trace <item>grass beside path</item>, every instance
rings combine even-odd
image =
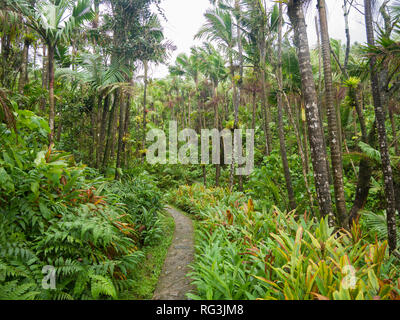
[[[122,299],[137,300],[143,300],[152,299],[153,294],[158,282],[159,277],[163,266],[168,249],[172,241],[175,225],[173,217],[165,210],[160,213],[160,217],[163,229],[163,239],[158,242],[156,246],[149,247],[145,250],[146,258],[140,266],[140,270],[137,271],[137,275],[133,287],[126,293]]]

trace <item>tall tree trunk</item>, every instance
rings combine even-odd
[[[29,52],[29,48],[30,44],[29,40],[25,39],[24,44],[22,55],[21,69],[19,81],[18,86],[18,90],[20,94],[22,94],[24,90],[24,86],[28,83],[28,68]]]
[[[272,149],[272,142],[270,125],[271,121],[271,117],[269,107],[267,103],[267,91],[265,77],[265,55],[264,57],[264,62],[262,61],[260,62],[264,65],[261,66],[261,96],[262,108],[264,123],[264,128],[266,143],[265,148],[266,146],[266,153],[267,157],[271,153]]]
[[[367,159],[362,159],[359,165],[359,169],[358,180],[356,189],[355,198],[354,202],[349,214],[349,226],[351,229],[353,222],[358,221],[359,215],[359,211],[364,208],[367,200],[370,188],[370,182],[372,174],[373,169],[369,160]],[[376,143],[376,122],[374,122],[368,135],[365,139],[364,134],[362,139],[364,143],[368,143],[370,146],[374,147]]]
[[[103,109],[100,122],[100,129],[98,135],[97,147],[96,162],[96,169],[100,169],[102,159],[104,151],[104,145],[106,133],[107,117],[109,110],[110,95],[107,95],[104,100]],[[98,108],[100,109],[102,105],[102,100],[101,96],[99,97],[99,101]]]
[[[243,53],[241,31],[241,15],[240,2],[239,0],[235,0],[235,13],[237,20],[237,38],[239,58],[239,77],[236,86],[234,82],[234,88],[233,92],[234,96],[234,123],[233,130],[238,129],[239,115],[239,107],[241,96],[241,88],[243,80]],[[234,160],[234,148],[232,148],[232,161],[230,169],[230,190],[234,189],[233,188],[234,182],[234,169],[235,165]]]
[[[96,120],[97,113],[95,107],[97,98],[93,97],[92,100],[93,98],[92,110],[90,110],[90,118],[91,124],[90,133],[91,139],[89,147],[89,162],[91,166],[95,166],[96,161],[96,157],[95,153],[96,149],[96,132],[97,134],[96,125],[97,121]]]
[[[285,140],[284,136],[283,119],[282,93],[283,89],[282,68],[282,27],[283,23],[282,14],[282,3],[279,3],[279,13],[278,36],[278,57],[277,76],[279,91],[277,98],[278,116],[278,130],[282,162],[289,201],[289,207],[292,211],[296,208],[296,204],[290,172],[287,156]]]
[[[255,129],[255,120],[257,107],[257,103],[256,96],[257,98],[256,91],[257,90],[253,90],[252,95],[252,123],[251,127],[254,131]]]
[[[54,138],[55,118],[55,108],[54,87],[54,57],[55,49],[54,45],[50,44],[48,46],[48,55],[49,85],[49,126],[50,130],[49,139],[49,143],[50,147],[53,142]]]
[[[342,150],[338,130],[336,110],[334,104],[334,98],[332,78],[330,47],[330,43],[327,20],[325,0],[319,0],[318,2],[321,38],[323,58],[323,64],[325,84],[325,99],[328,121],[329,141],[331,152],[331,157],[336,207],[339,222],[341,226],[347,226],[347,212],[345,198],[343,179]]]
[[[342,0],[344,1],[343,8],[345,24],[346,44],[345,58],[343,67],[345,68],[343,69],[347,69],[348,61],[349,59],[351,42],[350,35],[349,20],[349,16],[351,5],[349,9],[347,6],[347,1],[349,0]]]
[[[379,145],[382,161],[382,167],[384,179],[385,192],[387,203],[387,207],[386,212],[387,216],[388,238],[389,247],[391,254],[396,248],[396,236],[395,199],[393,181],[392,170],[390,162],[390,154],[389,156],[385,124],[385,114],[381,100],[381,90],[376,67],[376,58],[372,56],[370,60],[371,85],[375,111]],[[372,16],[371,0],[364,0],[365,12],[365,20],[367,35],[367,40],[369,45],[372,46],[375,44]]]
[[[299,65],[302,82],[302,90],[305,101],[305,111],[307,120],[312,162],[314,170],[314,177],[318,201],[321,215],[328,218],[330,225],[334,225],[334,217],[332,207],[328,174],[328,169],[326,164],[327,158],[326,151],[323,147],[322,125],[320,119],[317,101],[317,96],[314,83],[311,65],[306,25],[301,1],[293,0],[288,3],[288,9],[289,17],[294,28],[295,39],[295,43],[298,50]]]
[[[44,90],[48,88],[48,77],[49,73],[48,68],[48,56],[46,56],[46,46],[47,45],[43,44],[43,48],[42,63],[43,67],[42,74],[42,89]],[[44,97],[41,99],[40,106],[40,108],[43,115],[46,108],[46,100]]]
[[[125,111],[124,130],[123,148],[122,149],[124,155],[123,160],[124,158],[123,163],[126,168],[127,165],[127,148],[128,142],[127,144],[127,139],[129,135],[130,123],[130,115],[131,97],[131,93],[128,93],[127,105],[126,106]]]
[[[115,176],[115,180],[119,180],[120,178],[121,161],[122,157],[123,149],[124,126],[124,121],[125,111],[127,107],[125,102],[121,98],[119,117],[118,141],[117,151],[116,168]],[[129,97],[127,97],[128,101]]]
[[[322,97],[322,52],[321,47],[320,32],[320,28],[318,22],[318,18],[319,17],[315,16],[315,25],[317,38],[318,54],[318,100],[321,105]]]
[[[110,156],[111,150],[112,141],[114,118],[115,118],[116,110],[118,102],[118,98],[119,94],[117,89],[114,95],[114,99],[111,110],[109,114],[108,125],[106,142],[102,164],[102,169],[103,171],[106,167]]]
[[[287,108],[286,109],[287,114],[290,122],[294,130],[298,147],[299,154],[301,159],[302,167],[302,172],[305,185],[307,194],[309,199],[310,210],[312,214],[314,213],[313,209],[314,201],[313,196],[311,192],[308,180],[308,161],[303,150],[305,149],[308,154],[307,141],[305,139],[304,148],[301,139],[301,135],[298,124],[294,119],[290,105],[289,99],[285,93],[286,92],[282,92],[285,99]]]
[[[121,99],[121,92],[118,93],[117,99],[116,106],[114,110],[113,120],[112,127],[111,137],[110,154],[110,159],[113,160],[114,160],[115,156],[117,137],[118,118],[119,114],[119,110],[120,110],[119,106],[122,102],[123,103]]]
[[[143,103],[143,111],[142,136],[142,150],[146,149],[145,148],[146,130],[146,117],[147,111],[146,107],[147,101],[147,94],[148,74],[148,62],[146,61],[143,62],[144,68],[144,84]],[[144,157],[142,157],[142,161],[144,161]]]

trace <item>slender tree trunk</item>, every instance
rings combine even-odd
[[[320,29],[317,16],[315,16],[315,25],[317,38],[318,54],[318,98],[319,104],[321,104],[322,98],[322,53],[321,46],[320,33]]]
[[[271,117],[269,108],[267,104],[267,93],[265,77],[265,59],[264,62],[262,60],[261,63],[264,64],[261,68],[261,93],[262,109],[264,121],[264,129],[266,141],[266,155],[269,156],[272,150],[271,128],[270,130]]]
[[[343,8],[345,24],[346,43],[346,47],[344,65],[344,69],[347,69],[348,62],[349,58],[351,42],[350,36],[349,19],[350,8],[347,7],[347,1],[349,0],[343,0],[344,2]]]
[[[125,110],[124,132],[123,147],[123,152],[124,158],[123,162],[125,167],[127,166],[127,153],[128,140],[130,124],[130,113],[131,99],[131,95],[129,92],[128,96],[127,103]]]
[[[43,51],[42,62],[43,66],[42,75],[42,89],[44,90],[48,88],[48,73],[49,75],[48,66],[48,58],[46,55],[46,46],[47,45],[43,44]],[[46,99],[44,98],[41,99],[40,108],[41,110],[43,114],[44,114],[46,107]]]
[[[62,128],[62,121],[60,120],[57,128],[56,141],[59,142],[61,138]]]
[[[117,156],[116,165],[115,180],[119,180],[120,178],[120,174],[119,169],[121,169],[121,164],[123,149],[124,126],[124,118],[126,110],[127,107],[125,102],[121,98],[119,117],[119,124],[118,137]],[[128,101],[129,97],[127,97]]]
[[[50,129],[49,140],[49,145],[51,146],[53,142],[54,138],[55,118],[55,109],[54,88],[54,56],[55,50],[54,45],[49,44],[48,47],[48,57],[49,79],[49,125]]]
[[[114,119],[115,117],[119,94],[117,89],[114,96],[114,99],[111,110],[109,114],[108,125],[106,142],[103,159],[102,164],[102,169],[103,171],[106,167],[110,156],[111,150],[112,140]]]
[[[278,56],[277,77],[278,81],[279,91],[277,98],[278,116],[278,130],[282,162],[286,184],[288,194],[289,202],[289,207],[292,211],[296,208],[296,204],[290,172],[287,156],[285,140],[284,136],[283,119],[282,93],[283,89],[282,68],[282,27],[283,23],[282,18],[282,3],[279,3],[279,14],[278,37]]]
[[[305,109],[304,102],[302,97],[299,98],[299,102],[301,110],[301,117],[302,133],[304,145],[305,161],[305,167],[307,174],[309,173],[310,163],[309,149],[308,145],[307,128],[307,123]]]
[[[239,115],[239,107],[241,96],[241,88],[243,80],[243,53],[241,31],[240,27],[241,23],[241,15],[240,2],[239,0],[235,0],[235,13],[237,17],[237,38],[239,58],[239,78],[236,86],[233,82],[234,88],[233,92],[234,96],[234,126],[233,130],[238,129]],[[232,148],[232,161],[230,169],[230,190],[234,189],[233,188],[234,182],[234,169],[235,165],[234,160],[235,159],[234,154],[234,148]]]
[[[30,42],[27,40],[25,40],[22,55],[21,69],[19,81],[18,86],[18,90],[20,94],[22,94],[24,90],[24,86],[28,83],[28,66],[29,54],[29,50]]]
[[[144,68],[144,84],[143,103],[143,118],[142,131],[143,129],[142,136],[142,150],[146,149],[145,148],[146,130],[146,119],[147,111],[146,107],[147,101],[147,95],[148,67],[148,62],[146,61],[143,62]],[[144,157],[142,157],[142,161],[144,161]]]
[[[93,97],[93,102],[92,109],[90,112],[90,118],[91,124],[90,133],[91,139],[89,147],[89,162],[91,166],[94,166],[96,161],[96,157],[95,153],[96,147],[96,116],[97,114],[95,106],[96,104],[96,99],[97,98]]]
[[[330,50],[330,43],[327,20],[325,0],[318,0],[320,27],[323,57],[323,64],[325,84],[325,98],[328,122],[329,138],[331,153],[331,157],[333,176],[333,181],[335,193],[335,200],[339,223],[343,226],[347,226],[347,212],[345,198],[343,179],[342,150],[339,137],[338,130],[336,110],[334,104],[334,97],[332,79],[331,59]]]
[[[384,180],[385,192],[387,203],[387,207],[386,212],[387,216],[388,238],[389,248],[391,253],[395,250],[397,245],[396,240],[395,196],[394,193],[392,169],[391,167],[386,134],[385,121],[385,114],[381,100],[380,84],[379,83],[378,74],[376,68],[376,58],[372,56],[370,59],[370,67],[372,91],[375,111],[378,136],[380,150],[382,161],[382,165]],[[372,18],[371,0],[364,0],[365,12],[365,20],[367,35],[367,40],[369,45],[372,46],[375,44]]]
[[[331,226],[334,223],[328,174],[328,169],[326,163],[327,159],[326,152],[323,147],[322,125],[320,119],[317,101],[317,96],[314,83],[311,65],[306,25],[301,2],[293,0],[288,3],[288,9],[289,17],[294,28],[295,40],[298,51],[299,64],[302,82],[302,90],[305,100],[305,107],[311,151],[311,157],[313,165],[316,190],[321,215],[328,218]]]
[[[104,143],[106,134],[107,116],[109,112],[109,109],[110,95],[107,95],[104,100],[103,109],[100,122],[100,128],[98,136],[96,160],[96,169],[100,169],[102,159],[104,151]],[[98,104],[99,110],[101,107],[102,98],[100,96],[99,98],[99,106]]]
[[[373,169],[368,159],[361,159],[359,166],[359,170],[358,179],[354,202],[349,214],[349,227],[352,227],[353,222],[358,221],[359,215],[359,211],[364,208],[367,200],[370,188],[370,182],[372,175]],[[376,143],[376,122],[374,122],[370,131],[366,139],[363,138],[363,142],[367,143],[371,146],[374,147]]]
[[[117,102],[116,106],[114,110],[113,120],[112,127],[111,139],[110,152],[110,159],[114,160],[115,156],[115,150],[117,139],[117,130],[118,124],[119,110],[120,110],[119,106],[122,102],[123,103],[120,95],[122,94],[120,92],[117,97]]]
[[[252,93],[252,124],[251,128],[255,130],[255,121],[257,106],[256,94],[256,90],[255,89]]]
[[[308,163],[306,159],[306,157],[303,150],[304,150],[303,145],[301,140],[301,136],[298,124],[294,119],[292,113],[289,100],[285,92],[282,92],[286,102],[286,106],[287,106],[286,110],[289,120],[291,124],[294,129],[295,134],[299,152],[302,164],[302,172],[305,185],[307,194],[309,199],[310,210],[313,215],[313,210],[314,202],[312,194],[310,188],[307,175],[308,175]],[[305,140],[305,142],[304,147],[307,148],[307,140]]]

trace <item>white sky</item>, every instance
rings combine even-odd
[[[204,14],[207,8],[211,7],[209,0],[163,0],[160,5],[164,10],[165,15],[168,21],[161,19],[164,30],[165,37],[173,42],[178,49],[172,53],[168,63],[173,64],[177,55],[182,52],[189,53],[192,46],[201,44],[202,40],[193,40],[194,36],[205,22]],[[342,8],[343,0],[327,0],[328,14],[328,25],[331,38],[340,39],[345,44],[345,39],[344,21]],[[350,24],[351,41],[366,42],[364,22],[364,17],[356,10],[352,8],[349,16]],[[306,15],[308,30],[309,42],[311,47],[315,46],[317,41],[314,18],[317,13],[315,0],[307,9]],[[164,65],[152,66],[150,76],[154,78],[160,78],[168,75],[168,67]],[[275,2],[270,0],[271,5]]]

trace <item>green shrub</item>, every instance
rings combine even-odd
[[[72,156],[63,152],[48,149],[45,145],[49,131],[46,122],[29,111],[17,111],[17,122],[18,136],[0,123],[0,176],[0,298],[9,299],[84,299],[117,298],[119,293],[132,285],[132,275],[144,257],[141,247],[158,239],[161,233],[158,223],[158,212],[162,207],[160,194],[152,181],[142,176],[122,183],[109,181],[101,177],[92,169],[76,164]],[[42,286],[43,274],[41,269],[45,266],[54,266],[56,274],[56,290],[45,290]]]

